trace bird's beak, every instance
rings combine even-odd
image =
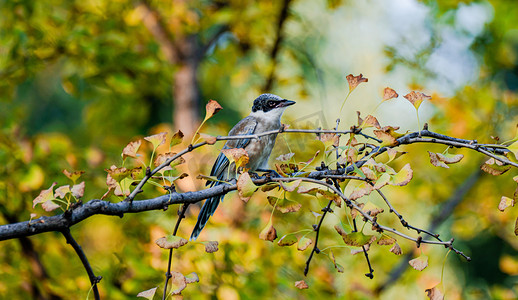
[[[278,103],[277,107],[286,107],[292,105],[296,103],[295,101],[287,100],[288,99],[284,99]]]

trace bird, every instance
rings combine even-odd
[[[252,110],[250,114],[235,125],[228,133],[229,136],[242,135],[253,135],[275,130],[280,130],[282,125],[280,120],[283,113],[287,107],[297,103],[294,101],[288,100],[274,94],[266,93],[257,97],[253,102]],[[277,134],[271,134],[254,139],[248,138],[232,140],[228,140],[222,149],[242,148],[248,153],[249,160],[246,166],[251,172],[258,171],[268,172],[268,160],[274,146]],[[230,164],[228,158],[221,152],[216,159],[211,171],[210,175],[216,177],[219,181],[209,181],[205,184],[211,187],[219,185],[224,181],[235,178],[235,163]],[[201,209],[195,226],[192,232],[190,240],[195,241],[206,224],[209,218],[213,215],[224,195],[209,197],[205,202]]]

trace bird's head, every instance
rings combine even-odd
[[[284,99],[278,96],[273,94],[265,93],[256,98],[254,101],[252,109],[252,113],[266,113],[269,115],[277,115],[280,117],[285,109],[289,106],[295,104],[296,102],[290,100]]]

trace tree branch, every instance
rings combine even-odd
[[[97,283],[99,283],[102,278],[101,276],[96,277],[92,269],[86,256],[81,247],[77,242],[72,236],[68,228],[61,231],[65,238],[67,243],[71,245],[80,259],[89,277],[92,287],[94,294],[94,299],[99,300],[100,298],[99,292],[98,290]]]

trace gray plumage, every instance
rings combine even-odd
[[[287,100],[273,94],[262,94],[254,100],[251,114],[239,122],[229,132],[228,136],[239,135],[251,135],[273,130],[279,130],[281,126],[280,118],[286,107],[296,103],[293,101]],[[274,146],[277,134],[273,134],[254,139],[250,139],[228,140],[223,147],[223,149],[244,148],[249,155],[249,161],[246,167],[253,171],[260,169],[267,169],[267,165],[269,157]],[[210,197],[206,200],[201,210],[196,224],[191,235],[190,240],[196,240],[199,234],[206,224],[208,220],[214,213],[224,196]],[[210,176],[214,176],[223,181],[228,180],[235,177],[236,172],[234,163],[230,164],[224,153],[220,153],[217,158],[212,168]],[[222,184],[218,182],[207,182],[207,185],[212,186]]]

